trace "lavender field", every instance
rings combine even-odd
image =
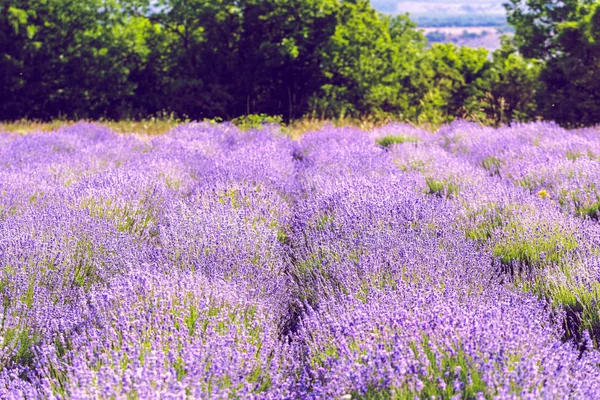
[[[520,125],[496,130],[461,122],[432,133],[394,124],[368,132],[347,128],[326,128],[293,141],[273,127],[242,132],[232,125],[188,124],[158,137],[119,135],[99,125],[85,124],[21,136],[0,132],[0,398],[331,399],[531,399],[600,398],[600,129],[566,131],[552,124]]]

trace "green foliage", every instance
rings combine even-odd
[[[539,80],[541,65],[538,61],[525,58],[517,52],[515,45],[508,37],[503,37],[502,42],[502,47],[493,53],[492,67],[486,75],[485,80],[489,83],[488,92],[483,105],[487,118],[492,121],[494,125],[508,124],[514,121],[521,122],[527,122],[536,119],[538,106],[537,97],[541,90]]]
[[[493,53],[491,60],[486,49],[473,49],[465,47],[458,47],[453,44],[435,44],[427,51],[422,53],[417,63],[418,67],[410,81],[416,102],[409,118],[422,122],[444,123],[460,118],[474,120],[493,125],[507,124],[513,121],[527,121],[534,118],[536,110],[535,96],[539,71],[538,64],[520,56],[510,41],[506,38],[501,49]]]
[[[280,116],[269,116],[265,114],[250,114],[233,119],[232,122],[238,127],[242,130],[256,129],[260,129],[265,125],[281,125],[284,119]]]
[[[247,115],[279,115],[287,122],[309,115],[315,118],[396,118],[434,126],[460,118],[496,125],[545,117],[570,126],[600,123],[600,43],[600,6],[591,0],[572,0],[553,5],[556,0],[513,0],[507,5],[509,21],[515,28],[515,40],[504,39],[503,46],[490,56],[486,50],[437,44],[427,49],[427,40],[406,15],[386,16],[373,9],[367,0],[4,0],[0,1],[0,44],[4,50],[0,62],[0,120],[71,118],[140,119],[162,112],[184,119],[232,119]],[[245,128],[259,127],[259,118],[243,117],[237,121]]]
[[[509,22],[515,29],[515,41],[521,53],[525,56],[539,59],[544,61],[540,79],[543,85],[543,89],[538,97],[541,115],[554,120],[565,126],[580,126],[600,123],[600,39],[600,4],[594,0],[568,0],[558,2],[554,0],[511,0],[506,6]]]
[[[13,286],[12,276],[16,271],[7,264],[3,276],[0,280],[0,302],[1,312],[0,335],[0,370],[8,365],[14,363],[20,364],[25,367],[33,367],[33,363],[35,359],[34,348],[40,344],[41,336],[39,332],[30,325],[29,312],[33,306],[35,293],[35,278],[30,278],[26,289],[18,296],[14,296],[17,288]],[[15,324],[7,323],[12,316],[16,322]]]
[[[403,15],[392,17],[383,16],[372,8],[368,0],[342,1],[337,14],[335,31],[323,50],[322,70],[324,75],[324,83],[312,99],[312,113],[323,118],[354,117],[384,113],[403,115],[408,107],[408,98],[412,95],[404,84],[416,66],[414,62],[425,45],[425,38],[415,29],[416,25]]]
[[[3,100],[0,106],[0,119],[14,119],[25,117],[46,119],[67,114],[74,117],[92,116],[97,118],[103,116],[120,117],[118,110],[126,106],[134,94],[135,84],[128,78],[136,63],[143,61],[143,55],[136,46],[143,40],[139,35],[139,25],[143,21],[132,21],[126,25],[123,14],[118,11],[116,1],[107,0],[74,1],[52,0],[20,1],[0,2],[0,40],[3,50],[3,56],[0,60],[0,96]]]
[[[466,229],[466,235],[471,239],[491,246],[493,255],[499,258],[503,268],[502,272],[511,275],[514,283],[523,290],[530,292],[547,301],[556,309],[564,312],[564,340],[573,340],[577,343],[581,342],[584,331],[589,332],[596,346],[600,343],[600,317],[598,306],[600,302],[600,287],[597,283],[584,281],[572,271],[574,259],[568,255],[580,246],[573,234],[554,227],[521,222],[523,215],[528,210],[515,206],[499,207],[493,203],[471,213],[465,221],[470,228]],[[539,267],[547,269],[541,276],[535,277],[523,273]],[[563,279],[549,279],[556,274],[562,275]]]
[[[563,308],[567,313],[564,325],[566,337],[571,338],[580,339],[584,331],[588,331],[596,345],[600,344],[600,315],[598,306],[600,299],[600,287],[596,282],[590,287],[583,287],[576,285],[565,286],[559,285],[548,285],[546,290],[549,298],[557,305]]]
[[[577,208],[577,215],[581,217],[586,217],[590,218],[594,220],[599,220],[600,218],[600,199],[598,199],[598,201],[586,206],[582,206]]]
[[[567,159],[571,161],[575,161],[583,157],[587,158],[591,160],[596,160],[600,161],[600,157],[597,157],[593,152],[589,150],[585,153],[579,152],[581,151],[575,151],[567,150],[566,155]]]
[[[600,344],[600,315],[599,311],[600,297],[600,284],[593,282],[584,284],[577,282],[577,278],[571,276],[568,269],[565,269],[565,281],[558,283],[551,282],[547,279],[539,279],[532,282],[521,282],[522,289],[537,295],[539,297],[547,300],[555,309],[562,310],[565,312],[563,324],[565,340],[573,340],[580,342],[586,330],[589,334],[596,347]]]
[[[276,237],[279,243],[286,245],[289,245],[290,241],[289,237],[286,231],[282,229],[278,229],[276,233]]]
[[[566,189],[561,190],[557,195],[557,199],[562,208],[574,211],[576,216],[583,218],[589,218],[596,221],[600,219],[600,191],[595,184],[589,184],[582,188],[574,189],[570,190]],[[536,184],[535,180],[531,185]]]
[[[459,189],[458,185],[449,180],[440,180],[432,178],[426,178],[427,193],[441,197],[447,197],[449,198],[455,196],[459,193]]]
[[[418,143],[419,139],[416,137],[400,135],[396,135],[394,136],[386,136],[380,139],[376,140],[376,143],[382,147],[386,148],[394,144],[411,143]]]
[[[500,168],[504,165],[503,161],[493,156],[491,156],[482,160],[482,167],[492,176],[499,176],[500,174]]]
[[[465,231],[467,237],[472,240],[483,242],[490,240],[496,235],[501,228],[509,223],[513,217],[515,211],[510,207],[499,207],[494,204],[490,204],[480,209],[472,212],[471,212],[466,221],[468,227]]]
[[[335,29],[335,11],[339,4],[333,0],[276,1],[250,0],[148,0],[144,1],[127,1],[134,15],[146,17],[160,29],[155,40],[166,44],[155,52],[158,70],[146,72],[162,81],[164,92],[163,108],[194,118],[231,118],[242,115],[261,113],[272,115],[284,115],[287,120],[300,116],[306,111],[309,97],[320,85],[322,49]]]
[[[220,117],[230,118],[259,111],[272,115],[285,115],[287,119],[300,116],[307,111],[308,100],[320,85],[322,50],[335,29],[335,10],[340,7],[336,0],[274,1],[238,0],[70,0],[22,1],[0,2],[0,44],[7,49],[0,63],[0,94],[3,99],[0,119],[38,118],[47,119],[61,115],[72,118],[116,118],[146,116],[165,110],[174,112],[177,116],[197,119]]]
[[[0,366],[5,366],[6,363],[13,362],[28,367],[32,367],[35,359],[34,348],[39,345],[41,335],[30,328],[18,326],[14,328],[2,329],[4,336],[2,346],[3,353],[8,354],[13,354],[9,361],[0,359]]]
[[[452,44],[434,44],[421,60],[419,70],[422,75],[421,79],[424,84],[421,90],[427,90],[423,96],[425,100],[421,106],[419,112],[429,114],[439,109],[444,121],[450,121],[457,118],[477,117],[480,113],[480,100],[484,95],[485,90],[483,78],[486,71],[489,67],[488,52],[484,49],[473,49],[465,47],[457,47]]]
[[[521,206],[511,205],[501,206],[490,204],[482,208],[472,211],[465,220],[467,227],[465,231],[467,237],[483,244],[488,243],[491,248],[493,256],[499,260],[503,267],[503,271],[514,277],[523,272],[528,272],[533,269],[553,265],[563,266],[565,262],[570,260],[569,255],[580,246],[574,234],[557,226],[538,223],[531,221],[532,211]]]
[[[494,256],[500,258],[501,262],[508,265],[516,262],[528,266],[534,266],[549,263],[558,263],[562,261],[566,253],[575,249],[578,245],[575,239],[567,235],[556,232],[546,232],[538,236],[534,236],[530,238],[524,238],[522,233],[514,232],[514,234],[503,241],[495,245],[493,251]],[[519,229],[516,225],[513,229],[517,230]]]

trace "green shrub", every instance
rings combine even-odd
[[[522,288],[536,295],[541,298],[546,299],[557,309],[565,312],[563,323],[564,333],[563,340],[575,340],[578,344],[581,340],[585,331],[589,333],[593,342],[597,348],[600,343],[600,283],[595,282],[587,285],[572,283],[572,279],[569,275],[566,283],[555,284],[540,279],[532,283],[523,283]]]
[[[558,264],[562,263],[567,255],[578,247],[578,243],[573,235],[567,232],[563,232],[556,228],[541,226],[532,226],[526,227],[516,220],[508,224],[505,230],[505,234],[494,246],[492,251],[495,258],[499,258],[501,263],[504,267],[506,272],[510,272],[511,275],[515,275],[514,267],[518,265],[520,273],[525,269],[532,270],[533,268],[552,264]]]
[[[432,178],[426,178],[427,192],[425,193],[435,195],[441,197],[445,197],[449,198],[458,195],[459,191],[458,185],[447,179],[440,180]]]
[[[472,212],[467,217],[467,227],[464,231],[468,239],[483,242],[490,240],[494,236],[497,231],[510,221],[513,210],[510,208],[501,208],[492,203],[483,208]]]
[[[482,161],[482,167],[492,176],[500,176],[500,170],[504,164],[504,162],[496,157],[491,156],[486,158]]]
[[[534,211],[522,206],[510,205],[500,207],[494,204],[490,204],[467,215],[465,234],[469,239],[484,243],[490,242],[492,253],[495,258],[499,259],[505,273],[515,276],[514,266],[519,268],[519,273],[525,269],[530,270],[548,265],[562,265],[569,254],[579,246],[574,234],[554,225],[543,224],[533,221],[523,221],[523,217],[532,217]]]
[[[282,125],[284,119],[280,116],[271,116],[264,114],[250,114],[248,115],[241,116],[232,120],[232,123],[236,125],[240,130],[261,129],[265,125],[273,124],[278,125]]]
[[[387,136],[376,140],[377,144],[385,148],[386,148],[394,144],[411,143],[419,143],[419,139],[416,137],[400,135],[395,136]]]
[[[580,217],[584,218],[588,217],[594,220],[600,220],[600,197],[597,201],[589,205],[576,207],[576,215]]]

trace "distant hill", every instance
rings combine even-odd
[[[421,28],[428,40],[430,44],[439,43],[453,43],[460,46],[465,46],[474,48],[478,48],[482,47],[492,51],[500,48],[501,44],[500,36],[503,34],[509,34],[513,31],[506,27],[484,26],[477,27],[465,26],[460,27],[452,26],[450,27],[427,27]]]
[[[371,3],[377,9],[383,12],[392,14],[409,13],[412,19],[418,23],[420,27],[444,27],[453,26],[462,27],[485,26],[501,26],[506,25],[506,20],[505,11],[502,5],[506,0],[479,0],[475,1],[455,0],[372,0]]]

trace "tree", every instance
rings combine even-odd
[[[169,58],[174,61],[168,72],[172,83],[164,105],[175,112],[196,118],[217,116],[230,118],[249,113],[282,114],[288,119],[301,116],[306,110],[309,97],[320,84],[320,69],[323,47],[335,30],[335,13],[338,7],[337,0],[156,0],[129,2],[129,9],[135,16],[144,16],[169,36]]]
[[[427,42],[407,15],[386,16],[373,9],[368,0],[0,0],[0,97],[0,119],[37,118],[104,118],[144,117],[164,111],[193,119],[221,117],[227,120],[247,114],[281,115],[288,121],[309,114],[330,118],[378,115],[440,124],[461,117],[499,124],[536,117],[534,96],[542,92],[539,98],[545,117],[557,117],[562,123],[592,123],[598,120],[598,7],[572,1],[561,9],[543,7],[544,0],[512,1],[511,21],[518,26],[516,40],[521,52],[507,45],[490,59],[486,51],[439,44],[426,49]],[[520,54],[532,54],[544,59],[541,86],[537,82],[539,65]],[[578,100],[577,107],[563,107],[566,98]],[[561,22],[547,24],[552,17]]]
[[[400,115],[408,108],[409,96],[404,85],[414,67],[417,56],[426,44],[424,37],[415,29],[416,25],[403,15],[392,17],[384,16],[372,8],[368,0],[343,1],[337,16],[335,32],[324,49],[322,69],[325,77],[325,82],[312,98],[312,108],[314,113],[323,117],[357,116],[381,113],[389,113]]]
[[[491,66],[487,50],[464,47],[458,47],[453,44],[434,44],[430,49],[423,53],[419,60],[415,75],[412,79],[413,91],[417,96],[418,104],[415,111],[415,119],[422,122],[429,122],[440,123],[453,120],[457,118],[467,118],[482,119],[484,114],[482,110],[482,102],[489,87],[489,83],[485,79]]]
[[[14,95],[23,87],[25,82],[22,75],[23,67],[23,60],[25,56],[25,46],[28,41],[32,39],[35,32],[35,26],[30,28],[27,24],[30,15],[26,10],[15,7],[12,3],[7,0],[3,0],[0,4],[0,43],[2,51],[0,62],[0,98],[2,98],[0,105],[0,118],[5,119],[11,119],[15,116],[19,116],[20,112],[20,100]],[[35,46],[39,46],[36,42]]]
[[[125,31],[115,2],[108,0],[4,0],[0,6],[0,39],[4,52],[2,62],[1,86],[3,101],[0,111],[0,119],[33,118],[47,119],[58,116],[79,117],[120,117],[110,110],[119,110],[121,105],[127,103],[135,88],[128,78],[129,71],[136,58],[135,31]]]
[[[539,101],[541,112],[545,118],[555,120],[565,126],[580,126],[600,123],[600,47],[599,43],[600,5],[596,0],[512,0],[507,5],[508,19],[515,29],[515,39],[519,50],[524,56],[538,58],[544,62],[540,77],[543,87],[540,92]]]
[[[489,83],[489,92],[484,101],[484,107],[488,120],[492,121],[495,125],[508,124],[512,122],[526,122],[536,119],[538,110],[537,105],[537,97],[541,87],[539,81],[541,63],[537,60],[524,58],[517,50],[511,38],[504,36],[501,48],[493,52],[492,66],[485,78]]]

